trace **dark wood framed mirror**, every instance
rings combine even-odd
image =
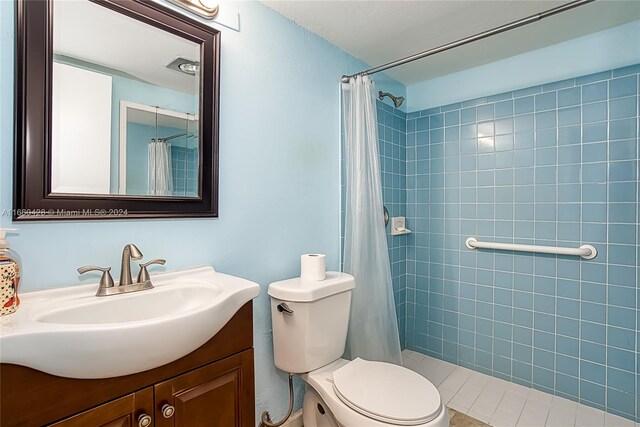
[[[16,0],[14,220],[120,219],[178,217],[218,217],[218,144],[220,31],[149,0]]]

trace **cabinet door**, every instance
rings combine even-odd
[[[253,348],[156,385],[155,390],[155,419],[157,427],[254,427]]]
[[[88,426],[97,427],[144,427],[153,425],[153,388],[149,387],[138,392],[130,394],[81,413],[50,425],[52,427],[84,427]],[[146,415],[150,417],[143,421],[142,417]]]

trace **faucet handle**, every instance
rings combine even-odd
[[[84,266],[77,269],[79,274],[83,274],[90,271],[99,271],[104,272],[102,276],[99,283],[99,288],[109,288],[114,286],[114,282],[112,277],[110,273],[111,267],[86,266]]]
[[[137,277],[137,283],[143,283],[147,281],[150,281],[150,277],[148,272],[147,269],[148,266],[154,264],[164,265],[167,261],[163,259],[155,259],[146,263],[140,264],[140,270]]]

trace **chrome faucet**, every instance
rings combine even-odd
[[[122,256],[120,280],[116,287],[110,273],[111,268],[107,267],[87,266],[78,268],[78,273],[83,274],[89,271],[99,270],[103,273],[96,296],[106,296],[146,290],[154,288],[147,270],[148,266],[154,264],[164,265],[166,261],[163,259],[155,259],[144,264],[140,264],[140,271],[137,278],[137,283],[133,283],[131,272],[131,260],[139,260],[144,256],[134,244],[127,244],[123,249]]]
[[[127,244],[123,249],[122,255],[121,270],[120,278],[119,282],[119,286],[124,286],[133,284],[130,264],[131,259],[136,260],[142,259],[143,255],[137,247],[133,244]]]

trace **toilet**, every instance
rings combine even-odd
[[[341,358],[345,348],[349,319],[351,291],[355,286],[353,275],[337,272],[327,272],[324,281],[312,281],[296,278],[271,283],[268,290],[271,299],[274,357],[276,367],[284,372],[297,374],[307,383],[303,405],[303,423],[305,427],[367,427],[400,426],[449,427],[448,413],[435,386],[424,377],[406,368],[392,364],[357,358],[351,361]]]

